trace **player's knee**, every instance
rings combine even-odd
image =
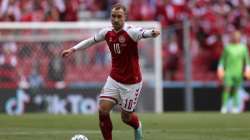
[[[99,108],[99,113],[102,114],[108,114],[110,111],[107,107],[101,106]]]
[[[111,111],[112,107],[112,105],[110,104],[104,103],[100,103],[99,106],[99,113],[102,114],[107,114]]]
[[[131,117],[130,113],[122,113],[121,116],[121,118],[124,123],[128,123],[130,121]]]
[[[99,108],[99,115],[108,115],[109,113],[109,111],[104,110],[100,110]]]

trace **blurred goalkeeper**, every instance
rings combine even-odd
[[[98,33],[92,37],[82,41],[75,46],[62,52],[63,57],[68,56],[77,50],[81,49],[85,49],[99,42],[104,41],[108,44],[111,53],[112,61],[112,67],[110,75],[107,79],[105,84],[99,97],[99,114],[100,128],[103,136],[105,140],[112,140],[112,123],[110,117],[110,112],[116,104],[121,104],[121,117],[123,122],[134,128],[135,136],[135,140],[142,140],[142,126],[137,115],[134,111],[141,91],[142,85],[142,79],[138,59],[138,51],[137,44],[139,40],[146,38],[150,38],[157,37],[160,33],[160,31],[156,29],[151,29],[145,30],[141,28],[136,28],[125,23],[126,15],[127,12],[125,6],[117,4],[112,7],[111,12],[111,19],[112,27],[108,27],[103,29]]]
[[[243,44],[240,42],[241,38],[241,35],[239,31],[235,31],[231,33],[231,42],[226,46],[225,47],[221,58],[219,64],[217,73],[219,78],[220,79],[224,81],[224,87],[222,97],[222,102],[221,113],[226,113],[230,111],[228,107],[228,102],[231,97],[233,102],[232,113],[239,113],[240,110],[238,108],[239,102],[237,94],[239,88],[243,79],[243,74],[244,72],[244,76],[248,79],[250,78],[250,72],[249,57],[248,50],[247,46]],[[245,64],[245,69],[244,67]]]

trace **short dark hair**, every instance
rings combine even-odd
[[[116,10],[122,9],[124,12],[125,13],[127,13],[127,8],[123,5],[119,3],[113,5],[112,6],[111,10],[115,9]]]

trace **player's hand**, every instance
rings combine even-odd
[[[152,36],[155,37],[159,36],[160,35],[160,31],[157,29],[153,29],[152,32]]]
[[[244,75],[249,81],[250,77],[250,69],[248,68],[247,67],[244,73]]]
[[[74,48],[70,48],[70,49],[63,50],[62,55],[62,57],[67,57],[76,51],[75,50]]]
[[[222,68],[218,68],[217,73],[219,79],[222,80],[223,80],[224,76],[224,69]]]

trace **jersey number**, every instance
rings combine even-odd
[[[124,108],[131,110],[129,109],[131,109],[133,104],[133,100],[130,100],[126,99],[125,102]]]
[[[114,51],[116,54],[120,54],[121,53],[120,48],[120,44],[118,43],[114,43],[113,46]]]

